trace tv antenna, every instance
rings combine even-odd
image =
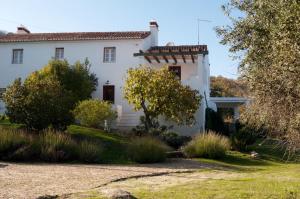
[[[200,43],[200,22],[202,22],[211,23],[212,21],[204,19],[197,18],[198,32],[198,46]]]

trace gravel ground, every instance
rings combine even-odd
[[[169,160],[168,162],[159,164],[137,165],[128,165],[124,166],[118,165],[91,165],[69,164],[21,164],[0,162],[0,198],[11,199],[29,199],[47,195],[59,195],[80,192],[103,186],[108,184],[113,181],[117,181],[121,179],[144,175],[154,175],[158,174],[182,172],[197,170],[202,168],[206,168],[209,166],[189,160],[180,160]]]

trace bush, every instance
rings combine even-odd
[[[131,159],[132,160],[139,163],[152,163],[161,162],[165,160],[166,158],[166,152],[170,149],[164,143],[157,139],[152,137],[141,137],[133,140],[132,141],[129,146],[128,150],[128,154]]]
[[[73,112],[76,120],[79,120],[82,125],[90,127],[94,127],[96,128],[104,125],[104,120],[108,120],[109,121],[115,119],[117,116],[116,112],[112,110],[112,107],[110,103],[105,101],[102,101],[94,99],[89,99],[91,100],[86,100],[79,103],[76,107]]]
[[[174,132],[166,131],[167,132],[162,132],[159,136],[164,142],[170,146],[175,149],[177,149],[184,145],[191,140],[191,137],[187,136],[183,136],[179,135],[178,134]]]
[[[67,161],[76,159],[76,156],[79,151],[77,151],[78,149],[76,142],[69,136],[62,133],[55,132],[48,130],[41,134],[39,137],[40,151],[40,156],[41,160],[43,160],[51,162],[56,162]]]
[[[97,162],[101,162],[101,158],[103,150],[100,144],[100,143],[93,142],[85,140],[81,142],[80,141],[79,150],[79,161],[90,163]]]
[[[10,152],[15,151],[21,147],[29,143],[30,141],[29,137],[28,137],[23,133],[22,133],[17,130],[13,130],[0,127],[0,157],[10,153]]]
[[[205,129],[206,129],[220,133],[227,136],[229,135],[229,131],[225,124],[221,115],[217,112],[210,108],[206,108],[206,112],[205,117],[206,117],[205,122]]]
[[[213,132],[214,131],[208,131],[210,132],[202,133],[193,138],[193,140],[186,145],[183,149],[184,152],[186,156],[191,157],[199,157],[210,158],[215,159],[224,157],[226,153],[230,148],[230,144],[229,139],[221,135],[219,135]]]
[[[62,61],[54,60],[49,62],[49,64],[42,69],[34,72],[27,77],[23,84],[21,79],[16,79],[13,84],[9,86],[3,96],[6,107],[6,113],[12,123],[16,123],[25,124],[28,129],[37,130],[42,130],[47,128],[50,126],[57,130],[65,130],[67,125],[71,124],[73,121],[73,116],[71,111],[75,106],[78,101],[91,97],[91,93],[96,89],[97,83],[97,79],[94,74],[90,74],[88,60],[86,63],[82,64],[78,62],[73,66],[69,65],[67,61]]]
[[[231,142],[234,149],[242,151],[247,151],[249,146],[250,145],[254,144],[260,136],[257,131],[246,126],[241,126],[240,128],[237,124],[237,131],[231,135]]]
[[[34,81],[30,79],[26,79],[24,84],[21,83],[21,79],[17,79],[11,86],[10,85],[4,95],[4,101],[7,109],[6,113],[9,118],[11,122],[25,124],[28,129],[41,130],[51,126],[56,129],[63,130],[73,121],[72,115],[70,112],[73,106],[72,103],[71,95],[66,91],[62,88],[58,81],[52,78],[45,78]]]
[[[101,144],[91,140],[77,140],[73,138],[69,135],[62,132],[57,132],[50,130],[45,131],[38,134],[29,134],[28,132],[20,130],[15,130],[3,128],[0,128],[0,160],[29,161],[63,162],[76,161],[84,162],[89,163],[97,163],[101,162],[102,152],[102,148]]]

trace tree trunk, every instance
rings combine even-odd
[[[149,131],[151,127],[152,129],[152,121],[146,106],[144,100],[141,104],[141,106],[142,106],[145,117],[145,129],[148,134]]]

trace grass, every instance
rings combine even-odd
[[[127,164],[132,162],[128,160],[126,152],[126,147],[127,143],[126,139],[116,134],[112,133],[108,133],[98,129],[84,127],[75,125],[72,125],[67,128],[66,135],[71,135],[72,139],[79,140],[83,140],[79,147],[81,147],[81,154],[79,161],[90,162],[94,162],[90,160],[98,154],[100,153],[95,144],[89,144],[89,147],[87,147],[87,141],[95,143],[99,143],[101,146],[102,153],[101,159],[101,163],[106,163]],[[20,130],[24,126],[17,124],[13,124],[6,120],[0,120],[0,127],[7,129],[14,130]],[[86,154],[92,151],[95,152],[89,156]],[[17,145],[18,143],[11,143]],[[16,142],[19,140],[14,140]]]
[[[261,159],[252,159],[249,154],[235,151],[230,151],[224,158],[216,160],[201,158],[193,159],[205,164],[207,168],[200,169],[194,173],[176,174],[166,175],[159,177],[152,177],[136,179],[132,179],[122,182],[112,184],[106,189],[113,188],[118,188],[129,191],[137,198],[150,199],[154,198],[167,199],[179,199],[183,198],[188,199],[233,199],[237,198],[242,199],[296,199],[300,198],[300,166],[299,162],[287,162],[281,159],[283,151],[274,148],[274,143],[270,142],[263,142],[263,144],[257,143],[252,148],[261,155]],[[89,198],[105,198],[100,191],[94,190],[94,192],[89,192]]]
[[[217,166],[212,169],[198,171],[205,176],[211,176],[210,178],[194,180],[193,182],[179,183],[176,185],[167,187],[163,187],[150,191],[144,188],[134,190],[133,193],[137,198],[162,198],[160,199],[171,198],[175,199],[183,198],[187,199],[210,198],[220,198],[224,199],[239,198],[245,198],[259,199],[268,198],[275,199],[279,198],[286,199],[296,199],[300,198],[300,166],[299,162],[288,162],[281,159],[284,152],[282,150],[274,148],[274,143],[266,142],[262,144],[256,144],[252,147],[261,155],[261,159],[252,159],[249,154],[242,153],[234,151],[229,152],[223,159],[216,160],[201,158],[194,160]]]
[[[68,133],[75,137],[79,139],[83,138],[85,139],[89,139],[96,140],[102,143],[104,147],[103,148],[103,152],[102,156],[103,160],[103,163],[124,164],[127,164],[132,162],[127,158],[126,149],[127,144],[128,141],[123,137],[114,133],[108,133],[102,130],[98,129],[85,127],[74,125],[70,125],[67,130]]]
[[[228,138],[224,136],[216,134],[215,132],[211,131],[205,133],[201,133],[194,137],[193,140],[188,143],[183,149],[184,153],[189,157],[202,157],[211,158],[215,159],[224,157],[226,153],[230,148],[230,143]]]
[[[149,137],[138,137],[134,139],[133,139],[131,143],[129,144],[128,153],[131,159],[136,162],[141,163],[152,163],[161,162],[165,161],[166,157],[166,152],[171,149],[164,143],[158,139],[157,138]]]

